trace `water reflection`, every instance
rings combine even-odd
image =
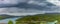
[[[8,23],[9,20],[12,20],[14,23],[16,19],[21,18],[22,17],[16,17],[14,18],[9,18],[1,20],[0,19],[0,23]]]

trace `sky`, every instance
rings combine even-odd
[[[47,1],[56,5],[60,6],[60,1],[58,0],[47,0]]]
[[[42,1],[41,3],[39,0],[36,0],[36,1],[35,0],[29,0],[28,2],[27,0],[4,0],[4,1],[2,1],[0,0],[0,4],[12,4],[13,5],[13,4],[18,4],[18,3],[27,3],[28,5],[24,5],[27,6],[28,8],[24,7],[22,8],[22,7],[2,7],[0,8],[0,15],[2,15],[2,14],[7,14],[7,15],[22,16],[22,15],[25,16],[25,15],[45,14],[45,13],[60,13],[60,4],[59,4],[60,2],[58,0],[46,0],[46,1]],[[0,23],[7,22],[9,19],[1,20]],[[48,3],[53,4],[53,5],[50,6],[49,5],[47,6]],[[13,18],[11,20],[13,20],[14,21],[16,18],[13,19]],[[32,7],[29,6],[30,4]],[[53,6],[53,5],[55,5]],[[40,6],[42,6],[40,7]],[[3,6],[4,6],[4,5]],[[21,5],[20,5],[21,6]],[[23,6],[23,5],[22,6]],[[29,7],[28,6],[29,6]],[[37,8],[38,7],[38,8]],[[42,8],[41,8],[42,7]]]
[[[0,0],[0,4],[17,4],[18,0]]]
[[[44,14],[44,12],[38,10],[32,9],[27,9],[29,10],[19,8],[17,7],[11,7],[9,8],[0,8],[0,15],[3,14],[12,15],[19,16],[24,15],[28,15],[39,14]]]
[[[15,15],[16,16],[18,15],[19,16],[20,15],[21,16],[21,15],[43,14],[46,13],[46,12],[49,13],[49,12],[60,12],[60,7],[58,6],[59,4],[55,6],[52,6],[55,5],[54,3],[54,0],[46,0],[46,1],[42,0],[42,2],[39,1],[39,0],[36,1],[36,0],[30,0],[30,1],[27,1],[27,0],[18,0],[16,1],[16,0],[4,0],[3,3],[1,2],[2,5],[4,3],[8,4],[9,3],[9,4],[13,4],[11,2],[12,1],[14,4],[17,4],[19,2],[20,3],[26,2],[28,5],[25,5],[25,6],[29,6],[30,4],[32,4],[31,6],[33,7],[31,7],[30,8],[28,7],[28,9],[26,9],[24,6],[22,9],[21,7],[2,7],[0,8],[0,16],[1,14]],[[50,6],[47,6],[48,3],[51,3],[52,4],[53,3],[53,5]],[[8,1],[8,3],[5,2]],[[38,6],[41,6],[41,7],[38,7]],[[34,5],[36,5],[35,7]],[[46,6],[45,8],[44,6]],[[49,1],[52,1],[52,2]],[[49,2],[47,3],[47,2]],[[20,1],[20,2],[19,1]],[[27,2],[26,2],[27,1]],[[15,3],[14,3],[15,2]],[[17,3],[16,3],[17,2]],[[22,5],[23,6],[23,5]],[[38,7],[38,8],[37,8]],[[42,7],[42,8],[41,7]],[[44,8],[43,7],[44,7]]]

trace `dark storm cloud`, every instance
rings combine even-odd
[[[18,1],[20,3],[16,4],[16,3],[11,4],[10,2],[11,5],[8,4],[7,6],[3,4],[3,5],[0,6],[1,8],[0,9],[0,14],[4,14],[13,15],[27,15],[40,14],[48,13],[57,12],[55,13],[60,12],[60,7],[48,2],[43,0],[36,0],[38,1],[34,0],[27,0],[29,1],[25,0],[24,1],[22,0]],[[13,2],[18,2],[14,0],[11,2],[15,1]],[[16,5],[16,6],[13,5],[17,4]],[[41,1],[42,1],[42,2],[41,3]],[[6,2],[6,4],[7,4],[7,3]],[[2,6],[3,7],[1,7],[1,6]]]

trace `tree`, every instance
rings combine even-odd
[[[9,20],[8,24],[13,24],[13,21]]]
[[[31,23],[31,21],[39,21],[42,22],[40,21],[52,22],[56,20],[60,22],[60,14],[41,14],[37,15],[27,16],[20,18],[16,20],[16,23],[22,23],[23,20],[25,22],[23,23]],[[39,24],[39,22],[35,22],[38,24]],[[30,22],[28,22],[28,21],[29,21]],[[32,22],[32,23],[33,23],[34,22]]]

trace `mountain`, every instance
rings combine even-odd
[[[44,13],[47,14],[60,14],[60,13]]]
[[[9,15],[4,14],[0,15],[0,20],[10,18],[14,18],[17,17],[15,18],[22,17],[26,17],[24,16],[19,16]],[[43,14],[35,14],[40,16],[41,15],[55,15],[59,16],[60,14],[60,13],[47,13]],[[29,16],[33,16],[31,15],[26,15]]]
[[[4,15],[0,15],[0,20],[9,18],[13,18],[17,17],[17,18],[21,16],[16,16],[8,15],[2,14]]]

